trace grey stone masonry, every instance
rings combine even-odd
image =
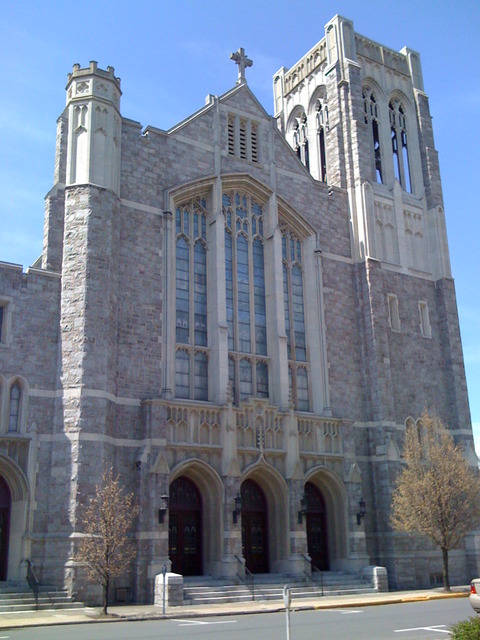
[[[67,83],[67,105],[57,123],[54,183],[46,199],[42,259],[24,273],[20,266],[0,263],[0,478],[11,494],[10,541],[6,572],[9,578],[22,579],[25,559],[33,560],[41,581],[64,588],[86,602],[97,602],[100,594],[76,556],[78,540],[83,536],[82,511],[109,467],[141,508],[130,532],[137,552],[130,569],[113,584],[141,603],[159,600],[158,577],[164,565],[170,577],[168,597],[181,600],[181,586],[173,596],[174,575],[202,575],[231,580],[248,570],[301,577],[310,570],[341,570],[375,577],[380,590],[390,587],[430,586],[441,569],[441,555],[423,539],[393,532],[390,523],[392,493],[402,464],[403,437],[408,419],[416,421],[426,407],[447,422],[473,468],[475,460],[455,294],[450,268],[438,160],[418,54],[406,49],[397,53],[354,32],[353,22],[336,15],[325,27],[325,37],[291,68],[275,73],[275,121],[265,110],[242,79],[222,96],[209,95],[203,107],[167,131],[122,117],[120,82],[111,68],[75,65]],[[479,538],[474,531],[450,559],[453,579],[465,582],[478,564]],[[408,149],[400,159],[392,152],[392,123],[407,133]]]

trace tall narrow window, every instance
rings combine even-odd
[[[419,306],[420,324],[421,335],[426,338],[431,338],[432,334],[429,316],[429,312],[428,303],[424,301],[419,301],[418,306]]]
[[[228,130],[227,134],[228,138],[228,154],[234,156],[235,154],[235,117],[231,115],[228,118]]]
[[[401,332],[401,325],[399,313],[399,308],[398,299],[395,294],[388,294],[387,298],[389,318],[389,322],[391,330],[397,332]]]
[[[251,396],[268,397],[268,366],[267,353],[264,242],[263,226],[264,214],[262,206],[251,194],[236,191],[223,194],[223,211],[225,219],[225,250],[226,310],[228,333],[229,365],[229,382],[234,393],[234,401],[238,402]]]
[[[0,305],[0,343],[3,341],[4,337],[4,331],[3,327],[4,317],[4,307]]]
[[[307,170],[309,170],[309,151],[308,134],[307,117],[304,111],[298,117],[294,119],[293,126],[293,147],[299,159],[303,163]]]
[[[18,432],[19,428],[20,407],[21,391],[20,385],[18,383],[14,383],[10,389],[9,408],[9,415],[8,432]]]
[[[374,92],[370,88],[365,88],[363,93],[364,109],[364,118],[365,124],[369,125],[371,130],[373,151],[373,157],[376,181],[383,184],[382,157],[379,129],[378,106]]]
[[[302,259],[302,246],[300,240],[287,228],[283,228],[282,235],[283,279],[285,325],[287,337],[287,348],[289,364],[289,379],[293,402],[298,410],[309,411],[308,375],[305,320],[304,311],[303,272]]]
[[[241,118],[240,123],[240,127],[239,131],[240,137],[240,158],[247,159],[247,122]]]
[[[411,180],[406,121],[404,107],[398,100],[392,100],[389,104],[389,111],[391,134],[394,169],[395,176],[405,191],[411,192]]]
[[[207,346],[208,342],[207,329],[207,291],[206,202],[205,198],[199,198],[194,201],[177,207],[175,219],[176,229],[176,341],[177,345],[176,360],[176,397],[208,400],[208,363]],[[199,380],[202,375],[203,381]]]
[[[257,124],[252,122],[251,125],[251,161],[257,163],[258,161],[258,128]]]
[[[322,182],[327,182],[326,144],[326,131],[328,131],[329,122],[328,115],[328,108],[324,101],[318,98],[316,106],[316,114],[317,134],[318,142],[319,164],[319,177]]]

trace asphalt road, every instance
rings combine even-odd
[[[448,629],[452,623],[467,618],[474,614],[466,598],[402,604],[374,606],[356,609],[352,608],[296,612],[290,613],[290,640],[437,640],[449,638]],[[54,626],[0,631],[0,640],[173,640],[177,639],[202,640],[286,640],[286,613],[281,613],[262,614],[186,619],[179,618],[166,620],[100,623]]]

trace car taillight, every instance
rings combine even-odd
[[[477,594],[475,586],[475,584],[473,581],[471,584],[470,592],[471,594],[475,594],[475,595]]]

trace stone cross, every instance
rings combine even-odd
[[[239,48],[237,52],[230,54],[230,59],[235,61],[238,66],[238,75],[237,84],[246,83],[245,74],[245,68],[253,66],[253,61],[247,57],[243,48]]]

